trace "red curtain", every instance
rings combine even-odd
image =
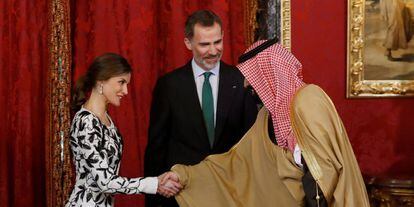
[[[45,206],[46,201],[45,190],[45,140],[45,121],[47,74],[47,59],[48,49],[47,40],[48,10],[46,1],[36,0],[25,1],[17,0],[2,0],[0,4],[0,59],[0,113],[2,117],[0,123],[0,206]]]
[[[184,64],[191,59],[191,53],[184,47],[184,25],[187,15],[198,9],[211,9],[222,18],[224,31],[224,60],[229,63],[235,63],[236,59],[245,49],[243,27],[243,0],[172,0],[166,1],[142,0],[138,1],[132,0],[93,0],[87,1],[79,0],[73,2],[72,16],[74,80],[87,69],[87,67],[96,56],[106,52],[115,52],[121,54],[127,58],[132,66],[133,70],[128,97],[124,99],[120,107],[110,109],[110,113],[124,138],[124,150],[120,172],[121,176],[135,177],[143,175],[143,156],[146,144],[150,105],[153,87],[157,78],[164,73]],[[143,196],[129,196],[119,195],[116,200],[116,206],[143,206]]]

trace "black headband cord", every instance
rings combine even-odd
[[[239,64],[244,62],[255,56],[262,51],[274,44],[277,43],[278,39],[276,36],[275,38],[268,40],[261,44],[255,48],[244,54],[239,57],[238,62]]]

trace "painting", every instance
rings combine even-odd
[[[413,38],[414,30],[414,0],[348,0],[348,29],[347,72],[347,98],[370,97],[402,97],[414,95],[414,42]]]

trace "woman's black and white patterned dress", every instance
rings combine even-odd
[[[156,177],[138,178],[127,178],[118,176],[118,174],[122,152],[122,138],[109,116],[108,117],[112,125],[107,127],[91,112],[83,108],[77,112],[73,120],[70,133],[70,143],[76,169],[76,182],[66,206],[113,206],[113,194],[117,193],[130,194],[137,194],[142,193],[155,194],[157,189],[158,181]]]

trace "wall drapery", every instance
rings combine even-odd
[[[46,1],[36,0],[27,1],[13,0],[0,1],[0,112],[1,116],[0,127],[0,206],[46,206],[45,187],[45,130],[47,104],[45,100],[47,93],[47,89],[48,48],[47,39],[48,17],[48,5]]]

